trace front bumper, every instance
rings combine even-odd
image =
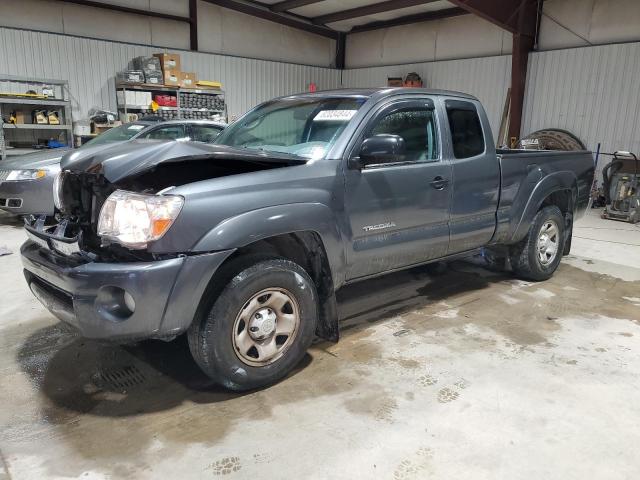
[[[33,293],[50,312],[60,320],[77,328],[84,337],[90,338],[126,341],[150,338],[169,338],[184,332],[191,324],[206,288],[216,270],[233,251],[231,250],[148,262],[114,263],[89,262],[55,253],[28,240],[21,248],[25,277]],[[135,303],[134,309],[126,308],[122,300],[125,291]]]
[[[42,214],[50,216],[54,214],[53,193],[53,182],[56,174],[49,174],[45,177],[38,180],[30,180],[0,181],[0,209],[17,215]]]

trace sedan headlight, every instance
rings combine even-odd
[[[180,196],[168,195],[153,195],[139,194],[122,190],[117,190],[108,197],[101,209],[98,225],[98,235],[116,242],[133,249],[145,248],[149,242],[158,240],[166,233],[177,217],[184,203],[184,199]]]
[[[26,180],[35,180],[43,178],[47,176],[47,171],[41,169],[37,170],[29,169],[23,170],[11,170],[8,175],[6,179],[7,181]]]

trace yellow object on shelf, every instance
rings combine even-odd
[[[222,83],[220,82],[205,80],[198,80],[196,83],[197,86],[207,87],[212,88],[216,88],[221,89],[222,87]]]
[[[25,98],[44,99],[49,98],[45,95],[40,94],[22,93],[0,93],[0,96],[5,97],[12,97]]]

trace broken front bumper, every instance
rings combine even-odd
[[[84,337],[125,341],[149,338],[169,338],[184,332],[191,324],[206,288],[215,271],[230,254],[232,250],[146,262],[114,263],[87,262],[74,255],[64,256],[32,241],[27,241],[21,248],[25,277],[33,293],[50,312],[63,322],[74,325]]]

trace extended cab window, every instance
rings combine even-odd
[[[438,159],[437,142],[434,110],[429,109],[410,107],[388,113],[377,120],[367,137],[384,134],[397,135],[404,139],[405,148],[404,161],[412,162],[419,161],[434,161]]]
[[[485,143],[480,119],[476,108],[474,104],[469,102],[454,100],[446,100],[446,107],[452,138],[453,149],[455,158],[460,159],[468,158],[482,154],[485,149]]]

